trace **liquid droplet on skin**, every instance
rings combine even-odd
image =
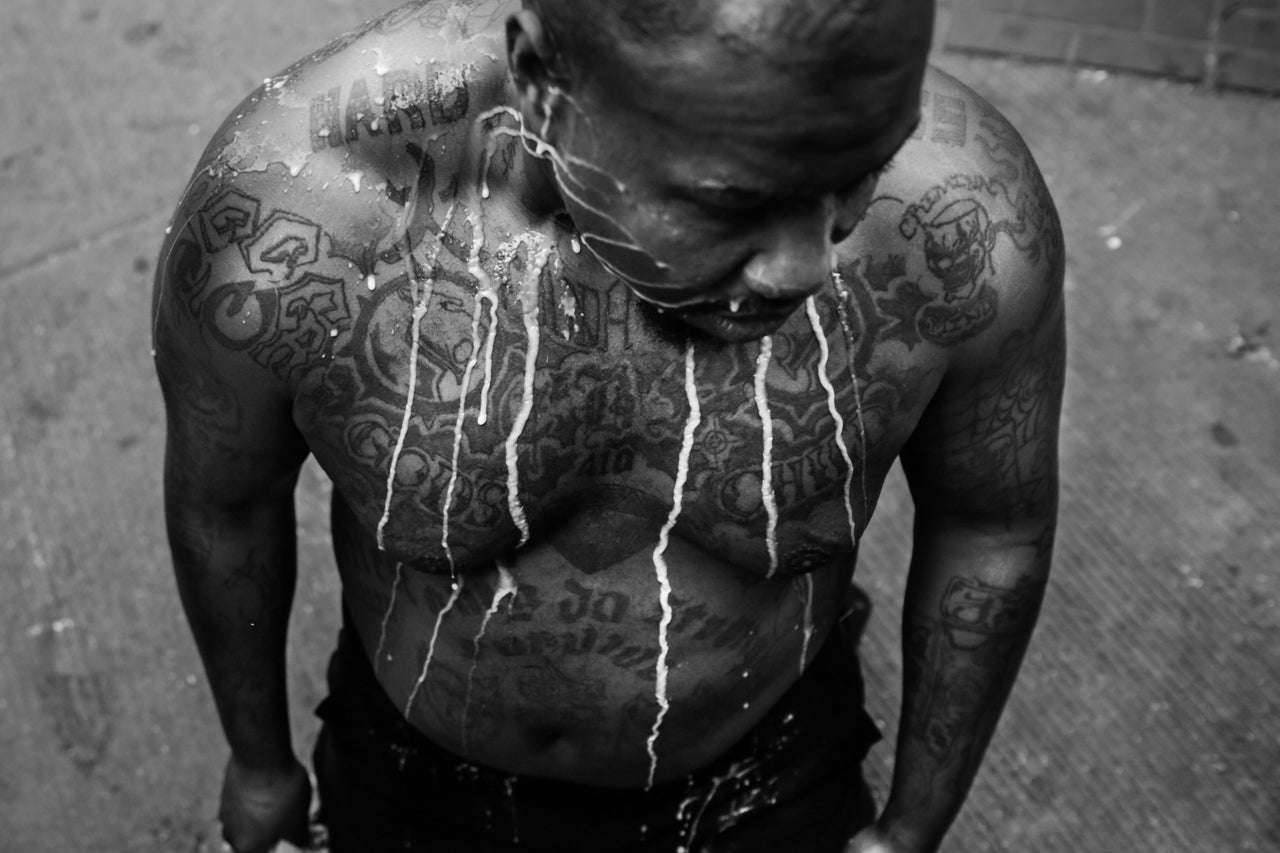
[[[670,600],[672,591],[665,555],[673,529],[678,521],[682,510],[684,488],[688,477],[690,460],[696,431],[700,423],[700,407],[697,394],[694,345],[691,341],[686,347],[685,366],[685,390],[690,412],[685,425],[673,493],[673,504],[667,519],[660,532],[658,544],[653,555],[656,577],[660,588],[659,601],[662,613],[659,628],[659,656],[656,665],[655,697],[659,708],[647,742],[650,764],[646,790],[653,788],[658,762],[656,747],[666,715],[670,709],[668,690],[669,669],[668,660],[670,651],[669,630],[674,614]]]
[[[377,287],[377,281],[376,276],[371,272],[367,277],[365,281],[366,286],[369,291],[374,291]]]
[[[772,479],[773,428],[766,381],[766,375],[772,356],[772,338],[766,335],[761,341],[754,384],[757,409],[761,421],[763,442],[761,481],[761,499],[767,515],[766,544],[770,566],[767,577],[772,578],[776,573],[778,566],[777,528],[778,522],[778,511]]]

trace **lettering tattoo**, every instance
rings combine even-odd
[[[446,126],[466,117],[470,108],[470,94],[465,73],[425,72],[433,76],[419,76],[414,70],[394,69],[380,76],[381,94],[375,98],[370,95],[367,81],[361,77],[350,83],[344,103],[342,87],[335,87],[313,98],[310,108],[310,134],[312,151],[318,151],[356,142],[362,137],[395,136],[410,130],[421,130],[429,126]]]
[[[918,141],[928,137],[931,141],[955,147],[965,147],[969,138],[968,104],[965,99],[948,95],[936,94],[926,89],[921,92],[921,111],[926,120],[920,122],[910,137]]]
[[[486,641],[484,649],[510,660],[542,660],[557,661],[603,659],[642,682],[652,682],[659,651],[656,640],[657,617],[647,613],[651,602],[645,601],[643,616],[630,594],[615,590],[589,588],[573,580],[562,581],[562,594],[549,602],[536,584],[522,584],[516,601],[524,603],[512,607],[505,624],[536,623],[543,628],[499,633]],[[764,653],[755,637],[761,632],[756,618],[742,614],[716,614],[706,603],[674,595],[671,600],[674,613],[669,635],[717,652],[735,652],[750,660]],[[459,654],[470,657],[479,651],[468,641],[459,644]],[[647,639],[637,643],[636,620],[648,626],[641,634]]]

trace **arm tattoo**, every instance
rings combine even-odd
[[[1045,583],[1032,580],[1012,588],[997,587],[973,577],[956,577],[950,582],[932,614],[915,614],[904,637],[904,700],[900,734],[900,761],[913,769],[901,782],[905,789],[898,798],[897,809],[907,811],[923,807],[933,799],[968,786],[997,723],[1038,616]]]

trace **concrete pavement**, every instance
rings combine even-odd
[[[1241,95],[1214,96],[1160,81],[943,55],[939,63],[983,92],[1023,130],[1059,201],[1068,237],[1072,345],[1063,447],[1064,485],[1060,554],[1042,625],[998,737],[948,849],[962,853],[1096,850],[1183,853],[1280,849],[1280,409],[1280,208],[1276,201],[1280,102]],[[211,851],[223,751],[209,696],[170,579],[160,514],[161,407],[149,357],[148,291],[162,229],[207,136],[244,93],[290,60],[389,5],[379,0],[115,2],[8,0],[0,20],[0,454],[0,851]],[[337,617],[323,478],[309,467],[298,496],[303,574],[291,645],[295,728],[306,749]],[[909,501],[895,478],[872,528],[861,577],[876,603],[866,647],[874,713],[892,730],[898,669],[895,623],[909,536]],[[883,791],[892,755],[885,745],[873,754],[871,774]]]

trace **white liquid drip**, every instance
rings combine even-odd
[[[869,500],[866,477],[867,457],[867,435],[860,387],[855,362],[854,335],[843,312],[841,318],[846,340],[847,363],[855,396],[855,408],[859,433],[859,449],[862,462],[861,473],[861,493],[864,523],[870,516]],[[857,311],[856,301],[848,296],[847,288],[839,271],[833,268],[832,277],[840,305],[849,304]],[[859,324],[865,326],[859,314]]]
[[[449,564],[451,575],[456,576],[456,569],[449,541],[450,511],[457,482],[460,451],[466,414],[466,403],[471,384],[471,378],[477,365],[480,345],[479,336],[480,315],[484,300],[492,289],[492,281],[479,261],[483,242],[483,221],[478,211],[472,211],[468,217],[472,227],[472,247],[468,263],[469,272],[476,277],[480,288],[473,310],[471,329],[472,350],[465,368],[459,394],[459,404],[455,425],[450,477],[442,505],[441,543]]]
[[[819,346],[820,356],[818,367],[819,381],[827,394],[828,408],[836,426],[834,441],[846,465],[846,479],[844,493],[847,520],[852,544],[856,545],[858,537],[852,502],[852,494],[854,471],[854,463],[843,439],[846,426],[844,420],[837,407],[836,392],[828,374],[830,351],[826,336],[822,329],[820,317],[817,310],[815,298],[811,296],[805,302],[811,326]]]
[[[768,552],[770,567],[767,577],[772,578],[778,569],[777,529],[778,521],[778,512],[772,479],[773,427],[767,392],[766,375],[772,355],[772,338],[767,336],[762,339],[754,381],[757,410],[761,420],[763,444],[761,486],[761,499],[767,514],[766,544]]]
[[[391,591],[389,603],[381,622],[379,641],[375,651],[374,660],[375,673],[378,671],[383,660],[383,653],[387,636],[387,632],[390,618],[395,608],[398,592],[402,579],[403,563],[397,562],[395,572],[395,577]],[[392,660],[389,654],[386,659]]]
[[[505,780],[505,792],[512,824],[512,844],[519,844],[519,832],[517,816],[515,804],[515,794],[514,790],[516,781],[516,777],[512,776],[507,776]]]
[[[697,813],[691,822],[683,845],[678,848],[679,853],[689,853],[692,849],[692,845],[700,822],[721,785],[735,775],[736,768],[732,768],[725,776],[713,778],[710,788]]]
[[[814,616],[813,612],[814,600],[814,580],[811,573],[804,576],[805,589],[805,607],[801,653],[799,663],[799,671],[802,676],[807,664],[808,652],[814,632]]]
[[[479,181],[480,193],[481,198],[486,200],[489,199],[491,194],[488,175],[493,152],[492,145],[492,137],[486,139],[482,150]]]
[[[545,247],[539,250],[530,270],[521,297],[523,318],[528,343],[525,364],[522,405],[505,445],[508,476],[508,504],[511,517],[520,532],[519,547],[527,543],[531,534],[526,515],[519,496],[518,453],[518,442],[532,413],[536,365],[539,348],[538,286],[543,271],[550,255],[550,249]]]
[[[482,619],[480,627],[473,641],[473,658],[468,674],[462,717],[462,734],[463,750],[465,754],[468,737],[467,722],[472,698],[475,673],[479,663],[480,646],[487,632],[489,624],[498,611],[503,600],[509,597],[514,600],[519,591],[513,574],[507,567],[498,564],[499,583],[489,607]]]
[[[674,614],[670,599],[672,591],[665,554],[673,530],[682,511],[683,496],[696,431],[700,423],[700,412],[695,375],[695,353],[693,343],[686,346],[685,369],[685,387],[690,413],[685,426],[673,492],[673,505],[659,536],[659,540],[653,555],[653,561],[660,590],[659,600],[662,612],[659,628],[659,655],[656,665],[656,680],[655,695],[659,709],[646,745],[650,760],[647,789],[653,787],[657,766],[656,745],[664,719],[670,708],[668,689],[669,630]]]
[[[380,550],[385,549],[384,534],[386,525],[389,521],[394,490],[394,482],[400,456],[403,451],[412,414],[412,406],[416,396],[418,355],[420,350],[420,333],[421,319],[425,314],[434,289],[433,270],[443,245],[443,241],[457,207],[455,201],[448,209],[437,238],[437,245],[427,266],[427,277],[421,284],[423,289],[415,295],[415,304],[412,317],[408,388],[405,407],[399,432],[389,467],[384,510],[376,531],[377,544]],[[410,281],[418,288],[412,268],[412,257],[406,246],[406,265]]]
[[[481,396],[481,403],[477,421],[480,425],[486,425],[488,418],[488,410],[490,399],[493,374],[493,360],[498,318],[497,310],[498,306],[496,294],[488,294],[490,313],[489,317],[490,321],[485,343],[485,359],[486,365]]]
[[[558,176],[561,172],[566,177],[557,182],[560,191],[581,207],[613,225],[626,237],[626,241],[615,240],[590,232],[580,233],[581,240],[589,246],[594,241],[635,251],[646,256],[660,269],[670,269],[669,265],[655,258],[643,249],[628,230],[605,212],[593,206],[569,185],[567,179],[572,179],[572,167],[579,167],[600,175],[611,181],[617,191],[625,193],[627,188],[609,173],[588,161],[571,155],[565,156],[541,136],[528,132],[524,125],[522,114],[508,107],[500,107],[481,115],[481,119],[504,112],[516,119],[520,123],[518,129],[499,127],[494,129],[493,133],[518,139],[530,155],[551,162]],[[609,272],[633,283],[655,288],[670,288],[678,286],[668,282],[641,281],[633,276],[624,275],[604,258],[597,255],[597,259]]]
[[[472,324],[472,355],[468,367],[468,376],[475,365],[481,347],[479,337],[479,313],[485,300],[489,303],[490,314],[484,347],[485,355],[484,381],[481,397],[481,403],[477,421],[480,425],[486,424],[488,417],[488,404],[492,380],[493,352],[497,326],[497,293],[492,278],[481,262],[481,252],[484,242],[483,219],[478,211],[470,214],[469,219],[472,225],[473,243],[467,269],[479,284]]]
[[[518,138],[529,155],[550,161],[557,173],[562,172],[567,176],[572,174],[570,164],[591,170],[609,179],[619,191],[625,192],[625,185],[608,173],[589,162],[572,156],[567,158],[542,138],[526,130],[521,113],[509,107],[499,107],[480,115],[480,121],[504,113],[519,121],[519,129],[496,127],[493,133]],[[614,225],[628,238],[630,242],[614,240],[589,232],[583,232],[578,236],[588,245],[595,241],[632,250],[645,255],[660,269],[670,269],[669,265],[653,257],[636,242],[634,236],[612,217],[588,203],[560,180],[559,187],[562,192],[582,207]],[[600,264],[613,275],[633,283],[653,288],[670,288],[678,286],[668,282],[643,281],[622,272],[605,258],[593,253]],[[667,307],[680,307],[679,303],[664,303],[646,296],[641,296],[656,305]]]
[[[408,719],[417,694],[425,682],[432,662],[437,641],[444,618],[450,612],[457,602],[463,589],[463,580],[459,578],[459,581],[453,584],[452,593],[446,604],[438,614],[429,643],[427,655],[421,672],[404,706],[403,715]]]

